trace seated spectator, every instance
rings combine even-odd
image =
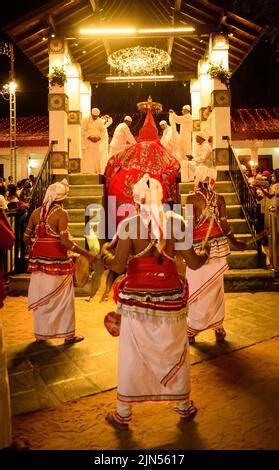
[[[6,195],[6,191],[7,193],[6,187],[5,185],[0,183],[0,195],[2,195],[5,199]]]
[[[29,180],[30,179],[24,179],[23,181],[22,179],[23,187],[19,197],[20,201],[22,201],[26,203],[28,203],[31,198],[31,188],[32,186]]]
[[[10,184],[9,186],[9,190],[7,199],[8,203],[8,209],[10,210],[14,210],[26,208],[28,207],[28,204],[22,201],[20,201],[17,195],[17,186],[13,184]]]
[[[30,176],[29,174],[29,182],[30,182],[32,189],[34,186],[36,181],[36,177],[35,176],[31,174]]]

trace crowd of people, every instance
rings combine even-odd
[[[5,178],[0,178],[0,195],[2,195],[6,201],[8,210],[16,210],[25,209],[29,207],[29,201],[30,203],[32,189],[34,186],[36,179],[34,175],[30,175],[29,177],[21,180],[15,183],[13,182],[13,178],[9,176],[7,183]]]
[[[271,229],[270,224],[270,214],[273,213],[278,214],[279,204],[278,206],[279,186],[279,169],[276,169],[272,172],[257,166],[251,168],[243,164],[242,163],[241,168],[253,193],[259,205],[258,217],[259,221],[259,232],[263,235],[262,242],[263,250],[266,256],[266,264],[269,265],[271,261],[271,255],[269,247],[268,237]]]

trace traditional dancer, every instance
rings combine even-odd
[[[193,245],[197,254],[202,249],[204,241],[208,241],[211,248],[209,258],[209,262],[196,271],[192,270],[190,265],[186,269],[186,276],[189,287],[189,311],[187,320],[189,343],[192,344],[195,342],[195,336],[202,331],[210,328],[214,330],[217,341],[223,341],[226,335],[223,325],[225,312],[224,284],[223,279],[224,273],[228,270],[227,257],[230,253],[230,249],[227,239],[229,239],[238,250],[245,250],[246,244],[240,241],[236,240],[227,221],[225,200],[223,196],[219,195],[212,189],[216,179],[217,171],[200,165],[196,170],[195,177],[195,192],[187,197],[187,205],[192,205],[194,212],[194,232],[193,237],[194,241]]]
[[[84,337],[75,335],[75,313],[73,279],[74,264],[68,253],[68,250],[88,257],[90,264],[94,262],[96,256],[87,251],[80,248],[71,240],[68,228],[68,214],[63,208],[63,200],[68,196],[69,188],[67,179],[50,185],[46,192],[42,206],[34,210],[30,217],[24,236],[25,244],[32,244],[32,238],[35,231],[35,240],[30,254],[28,271],[32,273],[28,293],[28,300],[29,310],[34,309],[34,331],[35,337],[38,342],[44,341],[49,339],[64,338],[66,344],[82,341]]]
[[[187,302],[187,284],[183,283],[178,275],[175,262],[176,234],[183,232],[183,238],[179,240],[181,251],[188,265],[193,269],[197,269],[204,264],[208,257],[207,252],[196,256],[182,220],[165,216],[162,205],[163,190],[160,182],[146,175],[134,186],[133,193],[140,214],[124,220],[119,225],[117,234],[119,239],[114,256],[104,245],[103,252],[105,264],[119,274],[127,270],[127,274],[120,282],[115,292],[117,303],[117,313],[121,315],[121,322],[119,344],[117,410],[108,414],[107,419],[110,424],[121,429],[128,429],[128,424],[131,420],[132,404],[147,402],[176,402],[176,410],[182,419],[192,419],[198,410],[190,399],[190,359],[186,328]]]

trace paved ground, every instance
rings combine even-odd
[[[145,405],[135,409],[135,420],[128,438],[122,438],[105,423],[104,418],[106,410],[113,407],[116,392],[99,393],[116,387],[117,338],[111,337],[103,326],[103,315],[114,308],[113,300],[101,304],[98,297],[89,303],[83,298],[76,299],[77,315],[77,331],[87,337],[84,342],[65,347],[61,342],[50,342],[44,346],[33,344],[32,327],[32,316],[26,309],[26,297],[7,298],[5,308],[1,311],[8,354],[12,404],[14,419],[14,432],[16,436],[27,437],[33,449],[90,449],[146,449],[150,448],[183,449],[275,449],[279,448],[278,437],[278,350],[279,318],[278,314],[279,294],[274,292],[226,294],[226,319],[227,341],[221,345],[216,345],[212,331],[201,334],[195,346],[191,346],[193,396],[199,408],[199,413],[196,421],[182,429],[177,416],[173,413],[171,405]],[[23,414],[45,409],[49,410],[30,414]]]
[[[7,347],[13,414],[19,414],[56,406],[60,403],[69,401],[116,387],[117,350],[118,339],[110,336],[103,325],[104,315],[115,308],[112,300],[101,304],[99,295],[89,303],[85,298],[76,298],[77,331],[85,336],[85,341],[67,347],[60,341],[50,341],[43,345],[34,343],[32,324],[32,314],[26,310],[26,297],[8,298],[4,309],[1,314],[3,318],[5,338]],[[209,331],[201,334],[195,346],[191,346],[191,361],[193,365],[220,355],[252,345],[260,341],[272,338],[279,334],[279,318],[275,311],[278,306],[279,294],[271,292],[269,293],[236,293],[226,294],[226,319],[227,341],[220,345],[215,343],[213,331]]]
[[[199,410],[195,420],[189,423],[182,423],[170,404],[148,404],[135,406],[130,431],[117,431],[106,423],[105,418],[106,412],[114,408],[115,402],[115,390],[79,399],[79,401],[63,404],[55,409],[17,416],[13,420],[14,438],[27,438],[32,449],[93,450],[120,449],[131,450],[151,449],[184,450],[237,450],[274,450],[279,449],[279,418],[278,399],[279,379],[278,375],[279,365],[279,339],[273,339],[194,365],[191,370],[192,396]]]

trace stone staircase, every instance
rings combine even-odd
[[[85,209],[90,204],[95,204],[103,207],[105,203],[105,197],[103,177],[98,175],[91,175],[73,174],[69,176],[70,191],[69,195],[65,201],[64,206],[67,209],[69,217],[69,229],[75,243],[85,249]],[[30,274],[18,274],[10,277],[9,295],[26,295],[28,288],[30,278]],[[96,208],[91,216],[94,217],[93,228],[99,238],[99,228],[101,217],[101,210]],[[76,288],[75,292],[77,296],[83,296],[88,295],[91,290],[91,282],[88,282],[84,288],[80,289]],[[100,262],[97,267],[98,278],[101,270]],[[96,290],[99,283],[99,278],[96,284]]]
[[[249,244],[247,248],[244,252],[237,251],[230,242],[231,254],[228,258],[228,262],[230,270],[225,274],[225,288],[226,292],[234,291],[257,290],[274,290],[272,283],[274,276],[271,270],[258,268],[258,261],[257,252],[255,244]],[[219,171],[218,174],[218,180],[215,184],[214,188],[219,194],[223,195],[226,203],[228,221],[237,239],[247,242],[252,238],[250,231],[243,213],[242,207],[239,202],[238,197],[234,190],[233,184],[230,179],[228,173]],[[185,204],[187,195],[194,187],[193,183],[179,183],[179,190],[182,206]],[[185,216],[185,208],[184,206],[182,215]]]
[[[91,204],[95,204],[103,207],[105,203],[104,190],[104,185],[99,175],[88,175],[76,174],[74,175],[69,175],[70,192],[64,204],[65,209],[67,209],[69,217],[69,229],[75,243],[77,243],[80,247],[85,248],[85,208]],[[97,208],[93,212],[94,222],[94,230],[99,237],[99,226],[101,218],[101,210]]]
[[[69,195],[64,204],[69,213],[69,228],[74,240],[80,247],[85,248],[85,209],[90,204],[97,204],[105,207],[104,185],[102,178],[97,175],[88,175],[74,174],[69,176],[70,190]],[[256,248],[252,243],[245,252],[239,252],[231,245],[232,252],[228,259],[230,268],[229,272],[225,274],[225,292],[240,291],[263,291],[276,290],[278,287],[274,281],[274,276],[271,270],[265,269],[259,269],[257,266],[257,253]],[[222,194],[225,198],[229,222],[237,238],[241,240],[247,241],[251,239],[251,235],[243,214],[242,208],[229,177],[226,172],[219,172],[215,188],[218,193]],[[88,282],[86,286],[82,289],[76,289],[76,296],[94,295],[100,284],[100,280],[103,272],[102,262],[100,261],[96,265],[92,281]],[[12,275],[9,290],[10,295],[26,295],[27,293],[30,275],[26,274]],[[179,190],[181,197],[181,204],[185,204],[186,196],[193,188],[193,183],[179,183]],[[96,213],[94,213],[94,229],[99,236],[99,225],[102,215],[100,209],[96,208]]]

